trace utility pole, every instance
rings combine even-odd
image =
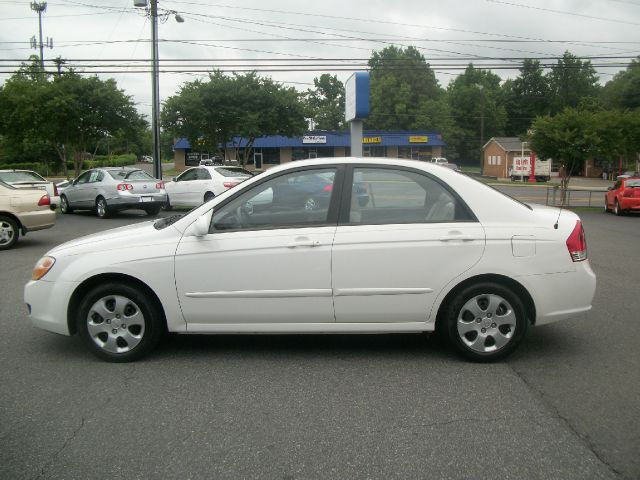
[[[54,65],[55,63],[57,67],[57,75],[60,76],[61,76],[62,71],[61,70],[62,65],[66,63],[66,60],[63,60],[62,57],[58,56],[53,61]]]
[[[44,62],[43,49],[44,47],[42,29],[42,13],[46,11],[47,6],[47,2],[31,2],[30,6],[32,10],[38,13],[39,21],[39,40],[40,62],[42,70],[44,70]],[[53,45],[53,39],[47,38],[46,46],[52,49]]]
[[[158,38],[158,11],[157,0],[133,0],[134,7],[139,8],[145,8],[145,13],[150,17],[151,29],[152,83],[152,142],[154,174],[155,178],[162,179],[162,167],[160,153],[160,118],[159,71]],[[164,10],[162,17],[163,23],[170,15],[174,15],[175,19],[179,24],[185,21],[177,12],[170,10]]]

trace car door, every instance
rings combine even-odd
[[[312,211],[306,210],[301,202],[290,202],[273,193],[282,185],[286,185],[294,178],[321,172],[332,176],[335,186],[342,180],[338,168],[323,168],[305,168],[266,178],[261,182],[239,192],[222,205],[217,205],[213,210],[208,234],[200,237],[185,235],[179,243],[175,257],[175,275],[177,294],[189,331],[202,331],[215,330],[214,325],[226,324],[231,326],[239,324],[293,324],[334,322],[334,316],[331,283],[331,252],[338,214],[338,199],[334,197],[327,207]]]
[[[210,192],[215,194],[213,183],[210,172],[205,168],[201,167],[194,170],[195,178],[189,182],[188,191],[187,195],[189,204],[194,206],[203,203],[206,192]]]
[[[166,188],[171,205],[176,206],[189,206],[193,204],[188,203],[188,197],[190,184],[197,178],[196,172],[197,168],[192,168],[187,170],[175,178],[174,181],[167,184]]]
[[[70,207],[74,208],[79,207],[86,207],[86,199],[85,190],[91,175],[91,170],[83,173],[75,179],[71,185],[65,189],[64,193],[67,198]]]
[[[347,176],[344,196],[350,196],[350,201],[344,203],[334,241],[332,260],[332,280],[336,321],[350,323],[425,322],[435,299],[448,283],[478,262],[484,251],[485,237],[483,228],[457,194],[437,179],[422,171],[398,167],[390,168],[375,168],[354,166]]]

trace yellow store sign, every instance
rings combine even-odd
[[[362,141],[364,145],[365,144],[378,144],[382,143],[382,138],[380,137],[363,137]]]
[[[410,136],[409,139],[409,143],[428,143],[428,136]]]

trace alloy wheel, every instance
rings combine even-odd
[[[516,330],[516,315],[512,306],[501,296],[494,294],[486,294],[473,297],[464,304],[457,317],[457,331],[461,341],[470,349],[479,353],[486,353],[497,352],[506,346],[512,339]]]
[[[89,309],[86,320],[87,328],[90,337],[98,347],[112,354],[119,354],[131,351],[142,341],[145,333],[145,317],[138,305],[127,297],[119,295],[110,295],[98,299]]]

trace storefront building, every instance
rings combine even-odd
[[[350,132],[314,131],[299,137],[269,136],[256,138],[251,149],[247,152],[247,140],[239,137],[226,144],[224,150],[224,162],[239,161],[248,153],[246,165],[249,169],[261,170],[287,162],[312,158],[350,157]],[[445,144],[437,131],[363,131],[363,157],[384,157],[414,159],[428,161],[433,157],[442,156]],[[187,139],[181,137],[174,145],[174,158],[176,170],[181,171],[188,167],[197,165],[201,159],[213,158],[213,154],[193,149]]]

